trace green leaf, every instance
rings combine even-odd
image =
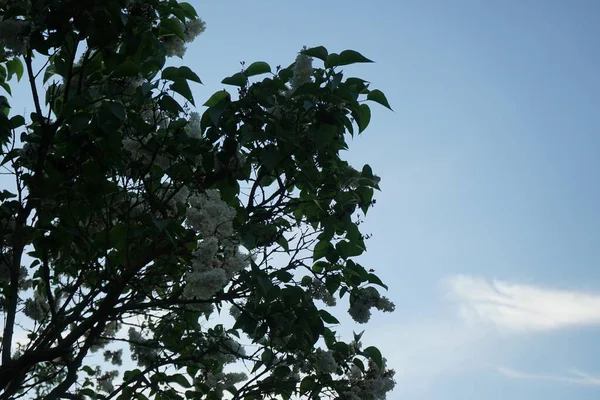
[[[87,373],[87,374],[91,376],[95,375],[95,370],[90,367],[91,366],[86,365],[82,367],[82,370]]]
[[[160,28],[167,32],[175,35],[180,39],[183,41],[185,37],[180,25],[180,21],[179,23],[176,19],[170,18],[166,18],[162,20],[160,24]]]
[[[367,94],[367,99],[376,102],[393,111],[386,97],[383,92],[377,89],[373,89],[375,90],[370,91],[368,95]]]
[[[302,381],[300,385],[300,395],[303,395],[315,388],[316,385],[315,378],[311,376],[306,376]]]
[[[323,61],[326,61],[328,57],[328,52],[326,48],[322,46],[319,46],[300,51],[304,54],[311,57],[317,58]]]
[[[333,249],[333,245],[329,242],[327,241],[319,241],[315,246],[313,252],[313,261],[315,261],[326,256],[331,249]]]
[[[193,105],[195,105],[192,92],[187,81],[185,80],[180,80],[173,82],[170,87],[170,89],[179,94],[186,99]]]
[[[4,82],[0,82],[0,87],[2,87],[8,94],[12,96],[11,90],[10,86],[6,83]]]
[[[192,81],[198,83],[202,83],[200,79],[197,74],[193,72],[190,68],[185,66],[181,67],[168,67],[163,70],[161,74],[162,79],[170,80],[176,82],[182,80],[187,80]]]
[[[90,115],[84,112],[81,112],[76,114],[72,117],[70,126],[71,128],[71,133],[75,134],[76,133],[80,132],[88,126],[90,119]]]
[[[183,109],[179,103],[169,95],[163,95],[159,101],[159,103],[160,107],[164,110],[171,113],[176,114],[180,112],[183,112]]]
[[[276,367],[273,373],[273,375],[280,378],[284,378],[288,376],[291,372],[290,368],[286,366],[280,366]]]
[[[279,281],[286,283],[289,282],[293,277],[293,276],[290,272],[282,270],[278,271],[275,275]]]
[[[378,276],[372,273],[369,273],[368,276],[368,282],[374,284],[378,285],[388,290],[388,286],[384,284]]]
[[[359,129],[359,133],[363,132],[366,129],[370,122],[371,116],[370,108],[365,104],[360,104],[356,110],[357,111],[352,113],[352,114],[357,124]]]
[[[221,90],[215,93],[202,105],[208,107],[213,107],[217,105],[223,101],[229,101],[230,99],[230,94],[225,90]]]
[[[281,162],[283,158],[282,152],[271,150],[265,150],[260,153],[260,159],[265,168],[270,172],[274,170]]]
[[[223,79],[221,83],[236,86],[242,87],[246,86],[248,81],[247,77],[244,73],[240,72],[237,73],[224,79]]]
[[[362,178],[373,179],[374,177],[372,170],[372,169],[369,164],[365,164],[362,169],[361,174],[361,176]]]
[[[151,215],[152,220],[159,232],[163,232],[168,226],[170,224],[170,220],[168,219],[158,219],[153,215]]]
[[[278,244],[287,252],[291,251],[290,250],[288,241],[285,237],[281,236],[277,241]]]
[[[353,332],[354,341],[357,343],[360,342],[361,339],[365,331],[363,329],[363,331],[359,333]]]
[[[365,367],[363,361],[358,358],[354,358],[353,363],[355,365],[359,368],[360,371],[364,373],[365,371]]]
[[[343,50],[339,55],[338,66],[347,65],[357,63],[372,63],[373,61],[365,57],[358,52],[351,50]]]
[[[179,74],[182,78],[201,84],[203,83],[201,81],[197,74],[193,72],[190,68],[186,66],[183,66],[179,68]]]
[[[177,81],[181,79],[180,75],[179,74],[179,69],[176,67],[168,67],[164,69],[163,68],[161,75],[161,79],[164,79],[173,81]]]
[[[173,382],[176,383],[185,388],[191,388],[192,386],[184,375],[180,374],[176,374],[168,377],[169,382]]]
[[[273,352],[269,349],[265,349],[261,355],[261,362],[268,366],[270,365],[273,359]]]
[[[328,55],[326,60],[325,61],[325,67],[327,68],[331,68],[339,65],[339,55],[336,53],[332,53]]]
[[[375,346],[371,346],[366,348],[362,351],[362,355],[364,355],[372,359],[376,366],[381,370],[383,369],[383,358],[381,353],[378,348],[374,347]]]
[[[45,70],[44,72],[43,81],[44,84],[53,76],[57,73],[56,72],[54,65],[50,64]]]
[[[23,75],[24,71],[23,65],[19,58],[14,58],[6,62],[7,69],[8,73],[8,79],[9,81],[14,73],[17,77],[17,81],[20,81]]]
[[[141,66],[137,63],[130,61],[125,61],[116,67],[111,77],[128,77],[137,76],[141,71]],[[45,72],[44,81],[48,80],[52,75],[56,74],[55,69],[50,67],[48,67]]]
[[[125,118],[125,109],[122,103],[112,101],[107,103],[107,105],[110,110],[119,120],[123,121]]]
[[[267,73],[271,73],[271,68],[268,63],[261,61],[260,61],[252,63],[247,69],[246,67],[245,73],[248,77],[262,74]]]
[[[193,6],[186,2],[181,2],[177,5],[186,13],[186,16],[190,19],[195,19],[199,16]]]
[[[82,389],[79,393],[84,396],[91,397],[89,398],[95,399],[96,397],[97,396],[95,391],[89,388],[84,388],[86,389]]]
[[[319,310],[319,315],[320,313],[321,318],[325,323],[332,324],[339,324],[339,320],[338,320],[332,315],[328,312],[324,310]]]
[[[21,115],[14,115],[10,120],[10,125],[12,129],[15,129],[24,125],[25,125],[25,120],[23,116]]]

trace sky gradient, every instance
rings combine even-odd
[[[358,167],[368,162],[383,179],[376,206],[368,215],[364,229],[373,235],[361,263],[374,268],[390,286],[389,296],[397,305],[396,313],[376,315],[367,327],[348,325],[346,331],[367,329],[363,341],[380,346],[397,374],[398,386],[389,399],[415,400],[452,399],[596,399],[600,394],[600,269],[600,189],[600,79],[599,70],[600,2],[583,0],[569,1],[385,1],[361,2],[308,0],[301,2],[264,0],[256,2],[231,1],[193,2],[208,28],[190,47],[184,61],[199,74],[205,85],[195,87],[198,103],[220,88],[220,79],[240,70],[239,61],[289,65],[302,45],[327,47],[332,53],[354,48],[377,63],[344,68],[348,75],[363,77],[385,92],[395,112],[373,105],[372,124],[365,134],[353,140],[347,158]]]
[[[376,314],[367,326],[356,326],[349,317],[342,318],[345,334],[365,329],[364,344],[379,346],[396,372],[397,386],[389,400],[536,399],[597,399],[600,395],[600,217],[600,46],[600,2],[593,0],[437,0],[376,0],[369,2],[304,0],[210,1],[189,0],[207,24],[207,30],[190,45],[182,63],[191,67],[205,84],[193,87],[197,104],[201,104],[214,92],[226,87],[218,82],[241,69],[239,61],[289,65],[303,46],[325,46],[332,52],[355,49],[377,63],[344,67],[347,76],[363,77],[385,92],[394,112],[373,103],[371,125],[364,134],[352,140],[347,157],[357,169],[367,162],[382,179],[375,208],[367,215],[364,232],[372,234],[360,263],[375,270],[390,287],[388,295],[397,305],[394,314]],[[27,106],[27,90],[15,92],[11,104]]]

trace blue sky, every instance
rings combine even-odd
[[[376,315],[367,326],[346,325],[344,332],[366,329],[364,343],[379,345],[397,373],[397,387],[390,400],[477,399],[596,399],[600,394],[600,217],[600,49],[600,1],[511,0],[501,1],[438,0],[349,2],[336,0],[296,2],[285,0],[192,2],[207,25],[207,29],[189,48],[183,63],[193,68],[205,83],[194,88],[198,104],[223,86],[220,79],[240,70],[240,61],[289,65],[302,46],[325,45],[331,52],[354,48],[377,63],[347,67],[347,74],[363,77],[385,92],[395,112],[373,105],[372,124],[363,136],[354,139],[347,157],[358,167],[368,162],[383,179],[375,208],[369,213],[364,228],[373,235],[361,264],[376,271],[390,286],[389,296],[397,305],[396,313]],[[25,91],[15,93],[13,104],[26,104]]]
[[[199,101],[222,87],[219,80],[239,69],[239,61],[266,61],[287,66],[301,47],[323,45],[331,51],[356,49],[377,63],[346,68],[349,74],[366,78],[387,94],[395,113],[374,105],[371,128],[352,143],[348,158],[355,164],[369,163],[382,178],[382,190],[364,228],[374,235],[362,264],[374,268],[390,285],[389,295],[397,305],[396,313],[376,316],[367,328],[364,341],[380,345],[397,374],[398,387],[390,398],[408,400],[483,398],[488,399],[596,399],[600,394],[600,268],[600,195],[598,179],[600,175],[600,50],[600,3],[593,1],[421,1],[262,1],[252,2],[236,1],[192,2],[207,24],[207,31],[190,46],[184,62],[193,67],[205,83],[195,91]]]

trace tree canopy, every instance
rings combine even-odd
[[[359,224],[373,204],[379,180],[368,165],[355,170],[342,156],[349,135],[363,133],[370,121],[369,101],[390,107],[383,93],[361,78],[344,76],[341,67],[371,61],[354,50],[330,53],[323,47],[304,48],[287,68],[254,61],[221,82],[235,89],[211,94],[198,113],[190,84],[202,82],[191,68],[170,66],[169,57],[183,57],[187,44],[206,28],[191,4],[171,0],[0,0],[0,91],[0,135],[3,188],[0,194],[0,308],[4,320],[0,347],[0,399],[34,398],[55,399],[244,399],[283,398],[382,399],[394,387],[393,374],[376,346],[362,346],[360,333],[344,340],[336,330],[339,323],[332,311],[337,302],[345,302],[354,321],[366,324],[373,309],[390,312],[395,307],[380,291],[387,288],[373,272],[356,262],[366,246]],[[11,90],[28,88],[31,113],[21,116],[11,105]]]

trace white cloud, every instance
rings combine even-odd
[[[510,378],[532,380],[540,380],[569,383],[583,385],[600,386],[600,376],[593,376],[577,370],[572,370],[568,372],[570,374],[560,375],[529,373],[503,367],[497,367],[497,370],[502,374]]]
[[[541,331],[554,330],[573,326],[600,325],[600,294],[587,293],[576,291],[557,290],[530,285],[498,281],[487,281],[483,279],[459,274],[448,281],[452,293],[459,299],[461,306],[461,315],[469,322],[484,322],[491,323],[501,329],[511,331]]]

